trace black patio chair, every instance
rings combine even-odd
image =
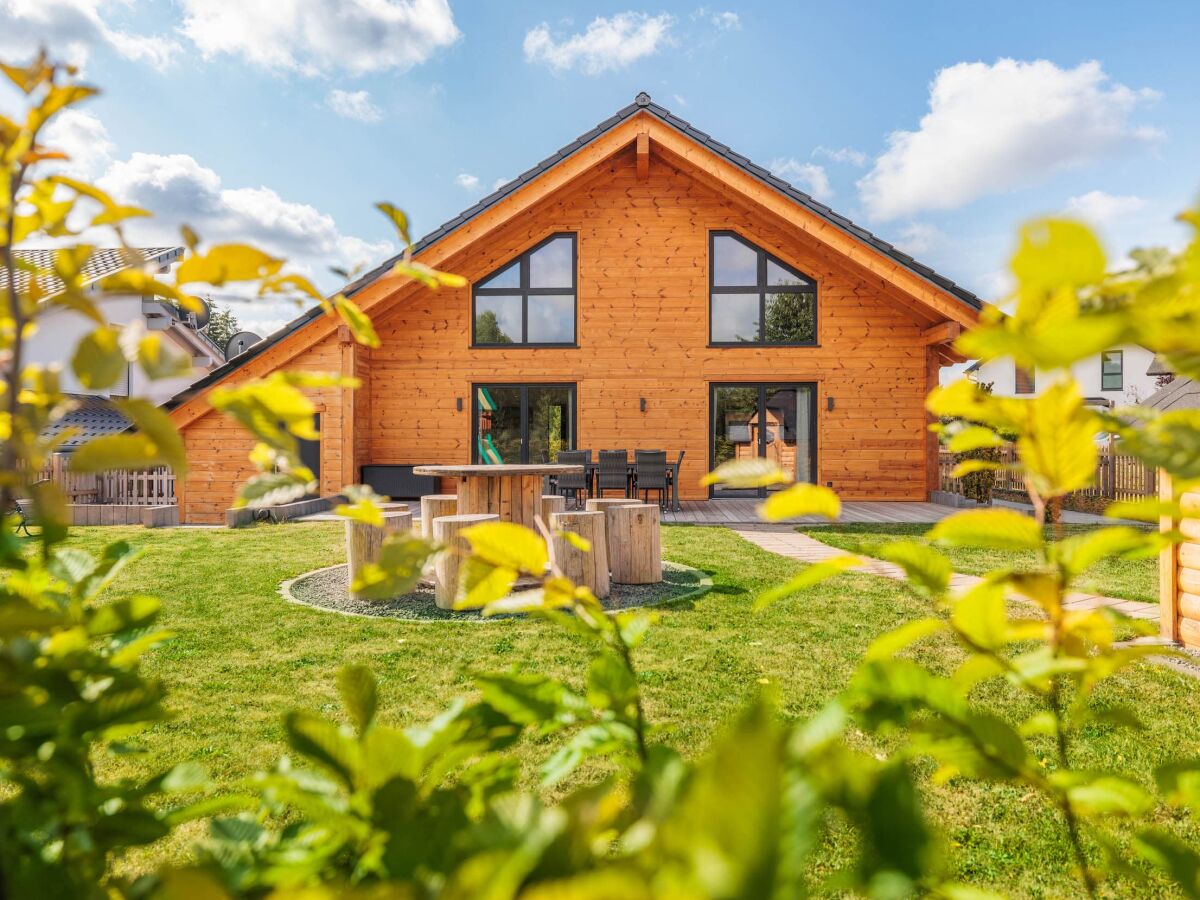
[[[556,462],[560,464],[585,466],[584,471],[577,473],[562,473],[557,475],[556,492],[565,497],[569,495],[572,500],[572,507],[578,509],[583,505],[580,500],[580,496],[588,494],[589,479],[585,465],[589,462],[590,451],[563,450],[558,453]]]
[[[662,451],[645,451],[637,450],[635,454],[634,490],[642,495],[644,502],[649,502],[649,492],[657,491],[659,506],[665,506],[668,487],[666,460],[666,454]]]
[[[628,454],[626,450],[600,450],[599,455],[598,469],[596,483],[596,497],[603,497],[606,490],[620,490],[626,498],[630,496],[630,491],[628,467]]]
[[[668,480],[672,486],[672,492],[677,498],[678,492],[678,488],[673,481],[678,477],[682,470],[682,464],[686,451],[680,450],[675,466],[674,471],[668,470]]]

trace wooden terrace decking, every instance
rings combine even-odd
[[[843,502],[840,521],[850,523],[933,523],[957,511],[951,507],[924,502],[880,502]],[[736,525],[763,524],[755,511],[761,500],[737,498],[703,501],[682,501],[680,512],[664,511],[662,517],[663,524]],[[817,517],[802,517],[786,521],[795,524],[826,524],[827,520]]]

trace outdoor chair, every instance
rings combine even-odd
[[[668,487],[666,460],[666,454],[662,451],[640,451],[635,452],[635,466],[634,483],[635,491],[642,495],[644,502],[649,502],[649,494],[652,490],[657,492],[660,507],[665,506]]]
[[[574,508],[580,508],[582,504],[580,497],[587,495],[589,479],[586,468],[580,473],[565,473],[557,475],[557,482],[555,492],[565,497],[569,495]],[[590,452],[566,450],[558,452],[557,463],[568,465],[586,465],[589,461]]]
[[[33,536],[30,530],[30,526],[37,527],[35,506],[32,498],[18,498],[13,501],[9,510],[9,515],[15,515],[18,520],[14,528],[14,533],[22,533],[27,537]],[[48,483],[48,479],[42,479],[37,482],[35,486]]]
[[[600,450],[596,486],[596,497],[603,497],[606,490],[620,490],[625,497],[630,497],[630,491],[628,467],[628,455],[626,450]]]

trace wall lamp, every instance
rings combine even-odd
[[[640,410],[643,414],[646,410],[646,399],[643,397],[641,397],[639,402]]]
[[[459,397],[456,400],[456,407],[459,412],[463,411],[464,406],[463,402],[463,398]]]
[[[835,407],[835,402],[834,397],[828,395],[827,400],[827,411],[833,411]]]

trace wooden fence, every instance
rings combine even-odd
[[[136,471],[114,471],[92,474],[71,472],[69,468],[69,454],[55,454],[41,472],[38,478],[54,481],[62,490],[70,504],[102,504],[144,506],[160,506],[175,504],[175,476],[169,468],[161,467]]]
[[[1117,446],[1111,443],[1100,446],[1096,476],[1092,485],[1075,492],[1072,496],[1088,499],[1122,501],[1158,496],[1158,472],[1153,468],[1145,465],[1135,457],[1118,452]],[[1000,462],[1008,467],[995,471],[994,492],[1025,493],[1023,474],[1010,468],[1016,460],[1015,449],[1006,446],[1000,452]],[[944,451],[939,455],[939,473],[940,491],[962,495],[961,481],[951,475],[956,465],[955,455]]]

